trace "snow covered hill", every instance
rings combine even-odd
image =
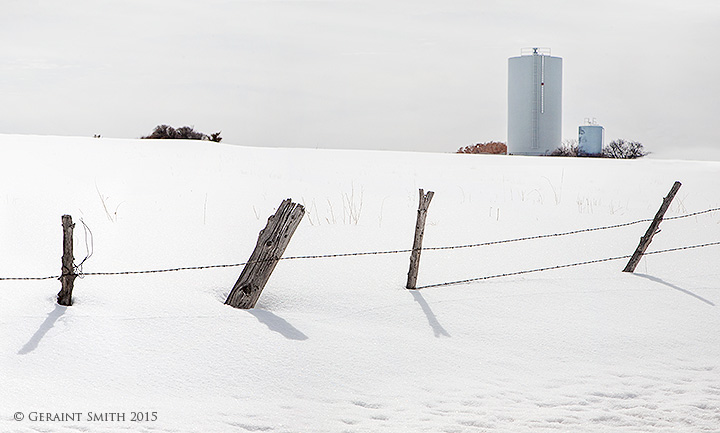
[[[623,260],[415,291],[404,290],[409,254],[400,254],[280,261],[254,310],[236,310],[222,304],[242,268],[237,267],[140,275],[90,276],[75,281],[73,307],[55,305],[59,281],[0,281],[0,431],[25,432],[376,432],[719,432],[720,418],[720,246],[647,256],[634,274],[622,273]],[[410,249],[420,188],[436,191],[428,213],[425,247],[461,245],[617,224],[653,217],[675,179],[684,183],[666,216],[679,216],[720,206],[720,162],[646,159],[631,161],[358,151],[253,148],[205,142],[128,140],[0,135],[0,277],[57,276],[62,250],[61,214],[71,214],[76,222],[75,253],[78,263],[92,249],[84,272],[109,272],[237,263],[247,260],[268,217],[285,197],[306,205],[307,213],[284,256]],[[615,229],[484,247],[422,252],[419,286],[631,254],[647,223]],[[720,211],[663,222],[650,251],[720,241]],[[80,219],[92,231],[92,244],[86,237]]]

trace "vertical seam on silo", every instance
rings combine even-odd
[[[533,88],[532,92],[533,98],[532,121],[532,136],[531,149],[539,149],[539,119],[538,108],[539,102],[538,87],[538,63],[537,65],[538,56],[534,54],[533,57]]]
[[[540,100],[541,110],[541,114],[544,114],[544,92],[545,76],[544,71],[545,73],[545,57],[543,54],[541,57],[541,84],[540,88],[541,96]]]

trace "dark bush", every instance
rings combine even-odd
[[[221,131],[219,131],[211,134],[210,135],[209,140],[215,142],[220,142],[222,139],[221,135],[220,137]]]
[[[633,159],[642,157],[648,155],[641,143],[633,141],[628,141],[621,139],[614,140],[607,145],[603,147],[601,155],[589,155],[580,153],[577,140],[571,139],[563,142],[561,146],[548,155],[553,156],[567,156],[571,157],[582,156],[586,157],[591,156],[607,158],[626,159]]]
[[[571,140],[566,140],[562,142],[561,146],[554,150],[549,156],[556,156],[575,157],[579,155],[578,141],[574,139],[569,139]]]
[[[185,126],[176,129],[168,125],[163,124],[156,126],[150,135],[141,137],[141,139],[180,139],[203,140],[207,140],[216,142],[220,142],[222,138],[220,135],[221,131],[214,133],[209,136],[200,132],[195,131],[193,127]]]
[[[155,127],[153,131],[150,135],[141,137],[141,139],[175,139],[176,129],[168,125],[162,124],[164,125],[159,125]]]
[[[466,146],[459,149],[456,153],[473,154],[507,154],[507,147],[505,143],[499,142],[491,141],[486,143],[480,143],[473,145]]]
[[[202,140],[206,139],[207,135],[194,130],[192,127],[184,126],[179,128],[175,132],[176,138],[181,139]]]
[[[623,139],[618,139],[611,142],[603,148],[603,157],[607,158],[630,159],[636,159],[647,155],[647,153],[644,149],[641,143],[633,141],[626,141]]]

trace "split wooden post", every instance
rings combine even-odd
[[[294,203],[290,199],[286,199],[281,204],[274,215],[269,217],[266,227],[260,232],[256,246],[241,274],[231,291],[225,303],[235,308],[246,309],[254,308],[272,272],[280,259],[296,229],[304,216],[305,210],[302,205]]]
[[[57,303],[64,306],[72,306],[72,293],[74,281],[77,276],[74,270],[73,241],[73,232],[74,226],[71,215],[62,215],[63,239],[63,253],[60,279],[61,283],[61,290],[57,296]]]
[[[419,269],[419,264],[422,247],[422,242],[424,234],[424,230],[427,213],[428,208],[435,192],[429,190],[426,195],[423,189],[419,189],[419,202],[413,246],[410,259],[410,264],[406,288],[411,290],[416,289],[417,278]]]
[[[641,239],[639,244],[623,271],[632,273],[636,268],[643,255],[649,246],[654,236],[658,231],[659,226],[662,221],[665,214],[681,185],[680,181],[676,181],[672,187],[668,195],[664,199],[662,204],[645,234]]]

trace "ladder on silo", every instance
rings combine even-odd
[[[541,109],[541,99],[542,95],[539,95],[542,84],[539,82],[541,77],[538,76],[538,62],[543,56],[539,56],[536,49],[533,54],[533,74],[532,107],[532,126],[531,149],[539,149],[539,113]]]

